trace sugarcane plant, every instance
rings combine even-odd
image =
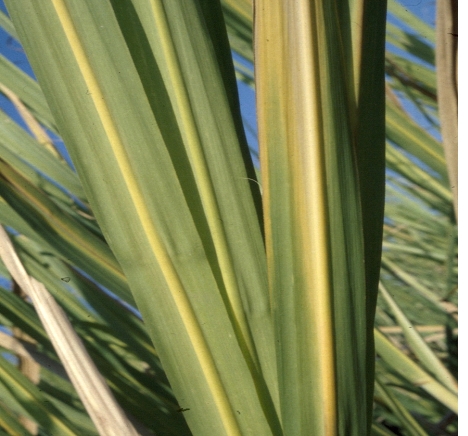
[[[445,81],[435,80],[434,29],[392,0],[387,5],[392,18],[386,27],[386,1],[264,0],[53,0],[6,0],[9,16],[0,13],[0,26],[22,44],[37,81],[0,55],[0,91],[16,113],[0,112],[0,224],[0,274],[8,280],[0,289],[0,430],[10,435],[328,435],[449,435],[457,432],[456,331],[457,249],[454,139],[444,111],[456,109],[454,41],[443,30],[455,25],[453,8],[439,8],[445,51],[437,53],[438,71],[444,71]],[[259,166],[246,139],[237,86],[252,87],[256,96]],[[437,96],[443,95],[444,106],[438,118]]]

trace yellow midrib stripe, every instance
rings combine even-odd
[[[305,0],[292,3],[290,12],[294,19],[295,30],[291,34],[289,50],[292,68],[288,71],[294,71],[294,77],[289,76],[295,114],[291,119],[291,138],[297,151],[297,156],[292,163],[292,168],[298,168],[293,179],[297,193],[304,203],[297,217],[302,239],[303,269],[309,295],[308,309],[315,320],[315,325],[320,327],[320,333],[315,329],[314,336],[318,349],[321,377],[320,396],[323,400],[324,430],[326,435],[335,435],[337,421],[333,327],[332,294],[329,272],[328,230],[327,217],[328,213],[323,150],[324,136],[321,110],[322,98],[320,87],[319,54],[320,36],[325,33],[323,26],[324,19],[320,14],[321,6],[312,4]],[[304,253],[310,253],[309,259]],[[304,42],[310,40],[310,45]]]
[[[258,370],[259,365],[254,344],[250,332],[242,302],[227,238],[222,222],[221,215],[216,197],[207,162],[204,153],[188,93],[180,70],[180,66],[175,47],[171,38],[171,32],[165,17],[165,10],[160,0],[152,0],[151,4],[155,27],[158,31],[162,49],[173,84],[172,88],[174,93],[175,106],[179,114],[178,121],[181,125],[181,131],[199,192],[208,225],[210,230],[226,293],[236,321],[240,328],[234,326],[236,335],[241,337],[239,341],[241,345],[245,342],[249,355]]]
[[[154,226],[143,196],[129,162],[126,151],[113,120],[105,99],[85,52],[68,10],[63,0],[52,0],[56,12],[88,89],[89,93],[111,146],[123,179],[134,204],[136,213],[157,261],[160,267],[184,325],[206,380],[208,387],[211,392],[227,434],[232,435],[240,434],[239,428],[229,403],[228,397],[219,375],[214,361],[210,353],[209,348],[182,283],[172,262]]]

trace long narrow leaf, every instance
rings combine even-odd
[[[421,337],[394,300],[382,284],[380,284],[380,290],[388,304],[389,304],[398,322],[401,326],[410,346],[418,358],[431,373],[435,375],[437,379],[453,392],[457,395],[458,387],[453,377],[447,369],[432,351],[426,343]]]
[[[181,407],[191,409],[184,415],[194,432],[213,434],[252,432],[259,435],[280,432],[275,407],[275,366],[271,318],[265,276],[265,262],[258,214],[252,192],[258,189],[252,169],[246,169],[247,146],[240,135],[240,116],[233,120],[231,112],[235,105],[234,76],[224,28],[214,25],[222,11],[203,2],[191,2],[182,6],[179,2],[101,2],[89,4],[55,0],[38,5],[9,1],[9,10],[82,180],[88,197],[107,239],[124,270]],[[73,80],[73,89],[65,86]]]
[[[432,377],[407,356],[399,350],[380,332],[376,328],[375,332],[376,342],[376,351],[392,369],[410,382],[415,387],[419,387],[427,392],[448,408],[457,414],[458,406],[457,396],[450,391]]]
[[[377,380],[376,383],[377,391],[377,395],[382,396],[387,404],[395,413],[398,418],[405,424],[405,428],[411,436],[429,436],[424,430],[417,422],[399,402],[391,392],[389,388],[382,383]]]
[[[362,23],[355,26],[345,7],[336,9],[328,2],[265,2],[255,4],[255,48],[257,107],[269,277],[276,325],[281,411],[285,434],[366,434],[369,424],[367,412],[371,410],[373,358],[372,329],[379,267],[384,181],[383,114],[374,108],[383,107],[383,78],[377,74],[383,70],[384,7],[367,7],[360,1],[353,5],[350,13]],[[372,58],[375,82],[368,71],[360,70]],[[368,105],[371,93],[374,107]],[[369,33],[361,31],[371,25]],[[367,128],[371,122],[374,130]]]

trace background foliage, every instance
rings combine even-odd
[[[387,27],[386,76],[386,201],[380,290],[376,318],[376,378],[372,432],[377,435],[451,435],[457,433],[457,226],[440,133],[435,64],[435,30],[433,25],[415,16],[396,1],[390,1]],[[0,56],[0,90],[17,113],[0,111],[0,222],[5,226],[28,273],[46,286],[64,310],[119,403],[141,434],[173,435],[190,434],[183,416],[188,410],[175,399],[131,294],[126,279],[106,242],[89,206],[80,182],[62,146],[55,123],[39,86],[10,60]],[[0,431],[7,434],[97,434],[29,300],[13,282],[6,267],[0,261],[0,273],[4,279],[0,288]],[[238,80],[242,86],[254,87],[252,36],[252,16],[249,1],[223,0],[223,10]],[[19,49],[14,28],[6,15],[0,14],[0,24],[11,36],[11,44]],[[253,161],[257,162],[252,119],[244,119],[244,126],[250,134]]]

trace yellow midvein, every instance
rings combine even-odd
[[[162,271],[187,332],[213,398],[226,431],[227,435],[240,435],[239,427],[230,405],[228,397],[218,373],[202,331],[182,283],[172,262],[155,228],[134,174],[128,160],[124,145],[121,140],[118,131],[87,57],[64,0],[52,0],[60,21],[90,94],[92,100],[112,148],[121,173],[134,204],[140,221],[145,232],[155,257]]]
[[[208,224],[210,229],[227,295],[237,322],[251,358],[258,368],[259,364],[256,356],[255,347],[248,326],[240,295],[231,257],[214,190],[193,114],[190,101],[180,68],[175,48],[172,42],[171,35],[165,16],[165,12],[160,0],[152,0],[151,4],[156,28],[159,33],[159,38],[172,82],[176,108],[179,115],[180,130],[184,138]]]
[[[318,348],[314,352],[319,355],[320,395],[323,399],[324,435],[336,435],[336,397],[333,330],[331,300],[331,287],[329,273],[329,266],[326,186],[323,149],[323,126],[321,118],[321,95],[320,91],[319,56],[320,33],[324,34],[322,17],[316,15],[321,6],[303,0],[293,3],[292,22],[296,28],[293,33],[295,37],[289,51],[292,57],[294,76],[291,80],[294,105],[293,128],[297,135],[298,160],[296,164],[298,169],[296,181],[299,194],[304,202],[304,209],[299,217],[303,238],[304,260],[311,266],[303,265],[307,285],[309,301],[308,307],[314,320],[314,340]],[[310,252],[310,260],[304,254]]]

